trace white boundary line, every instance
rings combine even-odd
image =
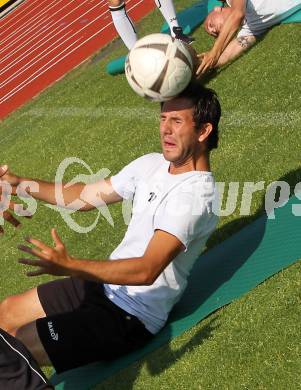
[[[12,80],[13,80],[17,77],[23,73],[33,65],[41,60],[56,49],[56,48],[65,43],[68,39],[63,42],[58,46],[53,49],[53,50],[49,51],[49,49],[67,36],[68,36],[69,32],[67,32],[67,33],[63,35],[55,42],[51,45],[46,47],[42,52],[39,52],[39,55],[35,57],[30,61],[25,63],[21,68],[18,68],[17,72],[13,73],[8,77],[5,77],[4,81],[0,83],[0,89],[6,85]],[[46,52],[46,55],[42,56],[41,55]],[[27,56],[22,58],[22,60],[27,57]],[[6,73],[5,71],[1,73],[0,74]],[[10,68],[6,69],[9,70],[9,69]]]
[[[28,79],[24,80],[9,92],[1,98],[0,103],[1,104],[9,98],[14,95],[19,91],[21,90],[32,81],[43,74],[48,70],[52,68],[54,66],[49,66],[45,71],[41,72],[39,72],[54,60],[60,56],[60,54],[65,52],[70,48],[79,42],[82,37],[79,37],[78,39],[73,42],[67,47],[58,55],[53,58],[47,63],[36,71],[30,75]],[[67,54],[62,57],[62,59],[63,59],[69,55],[69,51]],[[61,61],[59,60],[52,65],[54,65],[59,62]],[[32,79],[31,78],[36,75],[38,75]],[[71,49],[70,53],[74,51],[72,50]]]
[[[4,48],[2,49],[4,50],[0,50],[0,55],[4,56],[2,59],[1,63],[14,54],[14,50],[13,49],[14,47],[18,47],[16,43],[16,41],[22,41],[23,36],[22,35],[18,38],[17,38]],[[43,34],[45,28],[47,28],[47,26],[50,26],[50,22],[42,26],[36,26],[40,28],[39,29],[35,34],[31,34],[31,38],[33,39],[37,36],[35,35]],[[33,32],[34,30],[34,29],[30,31]],[[22,34],[26,34],[26,32]],[[5,53],[7,52],[8,54]]]
[[[1,73],[0,71],[0,76],[6,73],[7,73],[8,70],[14,67],[21,62],[27,58],[32,52],[33,48],[36,50],[43,46],[44,44],[44,42],[39,45],[40,46],[35,47],[35,45],[26,50],[25,52],[21,53],[21,55],[14,60],[16,61],[11,62],[5,67],[3,67]],[[41,54],[46,50],[51,47],[69,34],[69,32],[66,32],[66,34],[64,34],[55,42],[46,48],[44,51],[38,53]],[[51,32],[47,34],[46,37],[51,34]],[[9,78],[14,75],[15,74],[11,74],[9,77]],[[27,65],[29,64],[28,62]],[[18,68],[21,69],[23,68]],[[1,82],[0,85],[1,87]]]

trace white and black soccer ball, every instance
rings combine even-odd
[[[139,95],[149,99],[160,102],[170,100],[184,90],[189,83],[194,73],[194,60],[190,49],[187,44],[178,39],[173,38],[169,35],[160,33],[156,33],[144,37],[136,42],[134,46],[130,51],[126,59],[125,66],[125,73],[128,81],[133,90]]]

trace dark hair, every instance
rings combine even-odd
[[[218,126],[221,114],[221,107],[218,98],[217,94],[211,89],[202,86],[198,81],[194,80],[185,88],[185,90],[178,95],[178,98],[184,98],[188,99],[193,102],[194,107],[194,111],[193,118],[195,122],[196,130],[199,130],[203,124],[208,123],[212,123],[213,129],[208,138],[207,145],[209,151],[215,148],[217,149],[219,136],[218,131]]]

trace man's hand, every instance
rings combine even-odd
[[[8,208],[14,211],[16,206],[15,202],[6,200],[7,194],[5,194],[5,185],[4,188],[1,186],[1,182],[5,182],[12,186],[11,190],[12,190],[14,195],[16,191],[16,187],[20,182],[20,178],[10,172],[7,165],[2,165],[4,166],[0,166],[0,194],[1,198],[0,205],[0,214],[5,222],[6,221],[12,225],[16,228],[20,227],[21,223],[15,218],[11,212],[5,209]],[[0,226],[0,234],[4,234],[4,230],[2,226]],[[27,218],[31,218],[31,215],[26,215]],[[5,210],[1,210],[1,205],[4,209]]]
[[[69,270],[71,265],[75,260],[70,256],[68,254],[64,244],[59,237],[55,229],[51,229],[51,233],[55,246],[54,248],[48,246],[41,241],[37,239],[32,238],[28,238],[25,240],[34,246],[34,248],[31,248],[25,245],[21,245],[17,248],[20,250],[31,255],[35,256],[35,259],[21,258],[19,259],[19,263],[36,267],[38,267],[38,270],[29,272],[28,271],[27,276],[37,276],[41,275],[46,274],[57,276],[65,276],[69,275]]]
[[[207,52],[205,52],[198,55],[199,60],[200,64],[196,72],[197,77],[201,77],[200,76],[208,71],[213,69],[216,65],[220,56],[221,55],[217,53],[213,50]]]
[[[12,187],[17,186],[20,182],[20,177],[16,175],[15,175],[9,171],[9,167],[7,165],[3,165],[1,166],[0,167],[0,180],[8,182]]]

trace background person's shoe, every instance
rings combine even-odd
[[[187,35],[183,33],[183,31],[182,27],[173,27],[173,31],[175,39],[178,39],[182,41],[187,44],[191,44],[195,39],[194,38]]]

